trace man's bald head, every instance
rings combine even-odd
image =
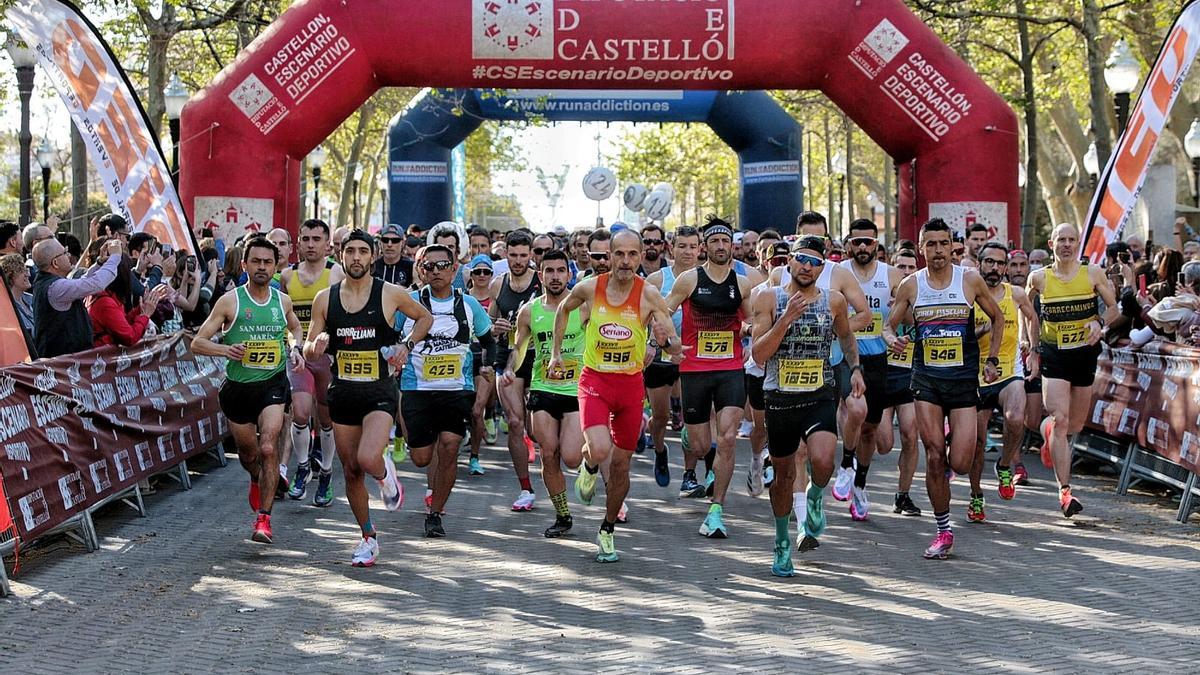
[[[65,247],[55,239],[51,238],[39,242],[34,245],[32,253],[32,259],[39,271],[46,271],[54,261],[57,258],[65,251]]]
[[[26,226],[22,233],[22,241],[25,251],[31,250],[33,246],[41,241],[48,239],[53,238],[54,234],[47,226],[35,223]]]
[[[611,240],[613,249],[617,248],[619,242],[628,243],[632,242],[639,251],[643,248],[642,239],[640,234],[631,230],[626,229],[619,231],[612,235]],[[627,238],[630,242],[623,242]]]
[[[1062,223],[1054,228],[1051,237],[1052,240],[1056,240],[1065,235],[1072,235],[1077,239],[1079,235],[1079,231],[1077,227],[1070,223]]]

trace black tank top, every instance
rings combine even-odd
[[[383,383],[395,387],[394,379],[380,351],[383,347],[396,344],[397,333],[389,323],[383,309],[382,297],[384,282],[376,277],[372,282],[369,298],[359,311],[352,313],[346,311],[341,301],[340,294],[342,283],[333,284],[330,291],[326,331],[330,337],[328,352],[333,358],[333,377],[331,385],[357,385]]]
[[[522,305],[536,295],[541,295],[541,285],[539,277],[534,273],[528,287],[522,292],[515,291],[510,284],[510,274],[506,273],[503,278],[500,291],[495,301],[500,316],[508,320],[513,326],[506,340],[501,343],[501,356],[506,355],[512,348],[516,333],[516,322],[518,313]],[[533,351],[531,346],[529,351]]]

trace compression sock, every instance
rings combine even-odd
[[[360,529],[363,536],[367,538],[375,538],[377,534],[369,517],[361,526]]]
[[[937,526],[938,532],[948,532],[952,531],[950,520],[950,512],[948,511],[941,513],[934,513]]]
[[[294,422],[291,429],[291,435],[294,454],[298,459],[300,465],[307,464],[310,460],[310,452],[312,437],[309,428],[307,424],[302,425]]]
[[[703,460],[705,464],[706,473],[714,471],[716,452],[715,443],[704,457]]]
[[[840,464],[841,468],[852,468],[854,463],[856,452],[856,448],[846,447],[844,445],[843,452],[843,456]]]
[[[549,496],[554,507],[557,516],[562,517],[566,517],[570,515],[568,500],[566,490]]]
[[[865,489],[867,480],[867,476],[870,466],[869,464],[864,464],[860,463],[856,468],[854,482],[854,486],[861,489]]]
[[[775,517],[776,541],[779,542],[786,542],[789,540],[790,534],[789,530],[791,517],[789,513],[789,515]]]
[[[320,441],[322,449],[322,458],[320,464],[322,471],[327,473],[332,469],[333,461],[336,454],[336,450],[332,427],[326,428],[322,427],[320,431]]]

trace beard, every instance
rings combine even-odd
[[[357,280],[366,276],[367,272],[367,267],[356,264],[352,264],[344,269],[346,273],[350,278]]]
[[[651,262],[655,262],[659,259],[660,255],[657,249],[653,248],[648,248],[643,252],[643,256],[645,260]]]
[[[983,277],[986,283],[990,287],[995,287],[999,285],[1002,279],[1001,275],[997,272],[989,272],[991,273],[984,274]]]
[[[722,250],[714,251],[708,254],[708,258],[718,265],[723,265],[729,262],[731,258],[731,252]]]
[[[856,252],[853,257],[857,263],[864,266],[868,264],[877,257],[875,252]]]

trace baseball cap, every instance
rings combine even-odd
[[[390,236],[395,237],[404,237],[405,235],[400,225],[393,223],[387,223],[379,231],[379,237],[386,237]]]
[[[791,248],[791,252],[797,252],[801,250],[811,250],[817,252],[820,256],[824,257],[826,252],[825,239],[814,235],[806,235],[797,239],[793,244]]]
[[[467,270],[472,270],[478,267],[483,266],[493,270],[493,263],[490,257],[481,253],[472,258],[467,265]]]
[[[791,252],[791,246],[785,242],[780,242],[773,244],[769,252],[768,258],[772,258],[782,256],[789,256]]]
[[[734,233],[733,238],[732,236],[733,243],[738,244],[742,243],[744,236],[744,232],[739,231]]]
[[[621,231],[630,229],[628,225],[619,221],[615,221],[617,222],[612,223],[609,229],[612,234],[614,234]]]

